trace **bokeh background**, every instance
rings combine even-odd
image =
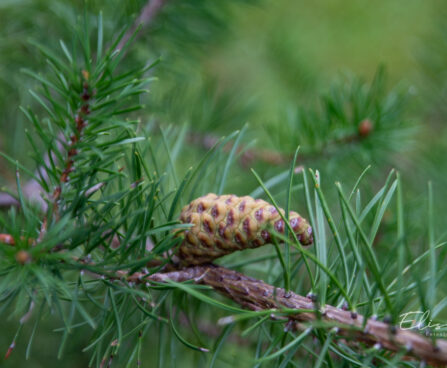
[[[254,150],[263,150],[288,155],[300,144],[303,152],[302,163],[321,170],[323,181],[352,184],[367,165],[371,164],[368,183],[373,191],[383,182],[392,167],[400,170],[404,179],[409,220],[417,237],[423,238],[428,181],[433,181],[439,238],[445,236],[443,228],[447,179],[447,106],[447,4],[434,0],[328,0],[313,2],[302,0],[262,0],[192,1],[166,0],[150,24],[143,29],[128,54],[124,64],[129,67],[161,58],[161,62],[153,72],[158,81],[153,83],[140,118],[150,124],[180,129],[184,126],[198,140],[191,139],[184,162],[188,167],[203,156],[210,141],[245,126],[244,144]],[[36,84],[22,69],[45,73],[49,69],[30,40],[46,45],[49,49],[60,50],[59,39],[69,44],[75,41],[73,29],[78,27],[84,14],[94,23],[98,13],[103,12],[106,40],[110,41],[123,27],[132,23],[147,1],[116,1],[0,0],[0,149],[32,168],[25,131],[29,125],[18,106],[32,106],[41,109],[28,93]],[[352,142],[340,143],[341,148],[326,150],[323,136],[321,145],[311,145],[307,136],[301,138],[296,116],[306,110],[310,117],[324,115],[324,96],[331,96],[334,87],[363,83],[369,84],[382,69],[386,78],[385,91],[393,91],[404,100],[396,116],[403,125],[397,132],[359,148]],[[57,321],[41,321],[44,327],[34,343],[32,358],[25,362],[26,343],[18,345],[12,357],[2,364],[6,367],[57,367],[62,363],[55,359],[58,342]],[[255,167],[265,181],[286,171],[290,162],[274,164],[260,160],[250,160],[233,168],[230,190],[238,194],[250,193],[258,186],[248,167]],[[87,367],[88,353],[81,353],[85,337],[74,334],[63,360],[64,367]],[[16,331],[16,321],[1,320],[0,355],[6,350]],[[14,167],[0,158],[0,185],[14,189]],[[229,366],[245,358],[230,344],[225,355]],[[156,346],[147,345],[146,361],[156,363]],[[320,121],[315,117],[316,130]]]

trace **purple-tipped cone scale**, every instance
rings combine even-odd
[[[218,195],[211,193],[196,199],[182,209],[180,219],[181,223],[189,223],[194,225],[182,234],[184,239],[179,248],[178,255],[184,265],[196,265],[211,262],[217,258],[231,253],[235,251],[251,248],[256,248],[272,242],[272,235],[269,230],[274,228],[277,233],[284,233],[286,226],[280,215],[274,206],[263,200],[253,198],[248,196],[240,197],[233,195]],[[294,232],[302,245],[310,245],[313,241],[312,229],[306,220],[294,211],[289,211],[289,222]],[[285,210],[280,209],[283,215]]]

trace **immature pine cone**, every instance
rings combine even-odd
[[[190,223],[195,225],[184,232],[184,239],[179,249],[178,255],[184,264],[200,264],[210,262],[217,258],[235,251],[250,248],[255,248],[271,242],[271,235],[268,230],[269,225],[278,232],[283,233],[285,228],[285,224],[275,207],[263,200],[253,198],[248,196],[240,197],[233,195],[217,195],[211,193],[205,196],[196,199],[182,209],[180,219],[182,223]],[[310,245],[313,241],[312,230],[307,221],[296,212],[290,211],[289,216],[290,225],[302,245]],[[280,210],[284,215],[284,210]]]

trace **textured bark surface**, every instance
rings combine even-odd
[[[143,274],[133,274],[127,278],[137,282],[143,280],[162,282],[169,280],[179,282],[193,280],[199,284],[209,285],[223,295],[233,300],[240,305],[251,310],[291,308],[289,309],[313,309],[316,313],[298,313],[288,315],[289,320],[300,322],[324,321],[334,323],[338,326],[336,333],[346,339],[352,339],[363,342],[368,345],[395,352],[405,351],[406,357],[417,359],[436,366],[447,366],[447,340],[437,339],[434,346],[433,340],[410,330],[406,330],[372,318],[365,321],[363,316],[358,314],[328,305],[323,310],[319,310],[315,303],[311,299],[285,290],[225,268],[212,265],[203,265],[163,273],[159,273],[148,276]]]

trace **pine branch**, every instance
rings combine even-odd
[[[417,359],[436,366],[444,366],[447,362],[447,340],[437,339],[435,347],[432,340],[412,331],[399,328],[372,318],[365,320],[364,316],[328,305],[321,309],[309,298],[285,290],[247,276],[241,273],[218,266],[208,265],[191,267],[164,273],[156,273],[149,276],[143,273],[137,273],[127,276],[127,280],[137,283],[144,281],[163,282],[172,281],[176,282],[193,281],[198,284],[207,285],[244,307],[253,310],[278,309],[284,308],[293,309],[314,309],[316,313],[302,313],[292,314],[287,317],[291,320],[298,322],[313,322],[319,320],[332,323],[338,326],[335,330],[339,336],[363,342],[367,345],[385,349],[393,352],[406,351],[405,356]]]
[[[255,148],[249,148],[239,144],[238,152],[240,155],[239,162],[242,167],[247,168],[258,162],[272,166],[283,166],[288,165],[293,158],[293,152],[287,153],[267,149]],[[347,134],[343,136],[329,141],[318,151],[300,155],[300,162],[313,160],[331,155],[329,149],[335,146],[339,147],[345,145],[355,143],[359,143],[364,139],[373,134],[373,124],[369,119],[365,119],[359,122],[356,133]],[[218,136],[211,134],[203,134],[199,132],[190,131],[187,136],[188,142],[206,150],[211,149],[219,140]],[[233,144],[229,144],[223,148],[226,153],[230,152]]]
[[[139,28],[137,27],[146,28],[154,19],[166,2],[166,0],[148,0],[147,4],[142,9],[141,13],[136,19],[134,23],[124,35],[116,47],[117,50],[121,50],[129,41],[132,36]],[[47,208],[47,204],[41,195],[42,189],[38,182],[31,178],[23,187],[23,193],[28,200],[35,203],[45,212]],[[0,192],[0,209],[7,209],[14,206],[19,206],[20,204],[14,197],[7,193]],[[69,156],[67,160],[65,170],[61,177],[61,183],[68,179],[68,174],[70,173],[72,164],[70,154],[73,156],[75,151],[69,151],[75,145],[76,141],[71,141],[68,152]],[[83,126],[82,115],[88,115],[88,110],[78,110],[76,117],[80,121],[80,125],[76,122],[79,133],[82,133]],[[49,177],[45,170],[44,166],[37,169],[37,174],[41,174],[46,179]],[[53,197],[56,202],[60,194],[61,187],[59,185],[53,193]],[[91,97],[88,90],[88,84],[84,89],[83,97],[88,97],[86,101]],[[49,162],[47,155],[45,158],[45,163]]]
[[[447,340],[437,339],[434,346],[432,340],[407,329],[403,329],[378,320],[374,318],[365,319],[365,317],[354,312],[328,305],[321,308],[311,299],[274,286],[232,270],[212,264],[176,269],[170,263],[164,268],[165,272],[150,274],[146,272],[137,272],[130,275],[125,271],[119,270],[112,279],[122,279],[136,284],[149,282],[158,282],[165,283],[171,281],[178,282],[193,281],[198,284],[207,285],[245,308],[253,310],[280,309],[315,310],[315,313],[303,312],[288,315],[289,321],[302,322],[309,322],[322,321],[337,326],[334,330],[338,336],[352,340],[360,341],[369,346],[394,352],[405,351],[405,357],[417,359],[436,366],[442,366],[447,364]],[[8,234],[0,234],[0,242],[14,246],[15,242],[12,236]],[[20,251],[16,257],[24,258]],[[17,259],[21,264],[26,262],[21,259]],[[153,267],[162,263],[150,264]],[[84,263],[80,258],[77,262]]]

